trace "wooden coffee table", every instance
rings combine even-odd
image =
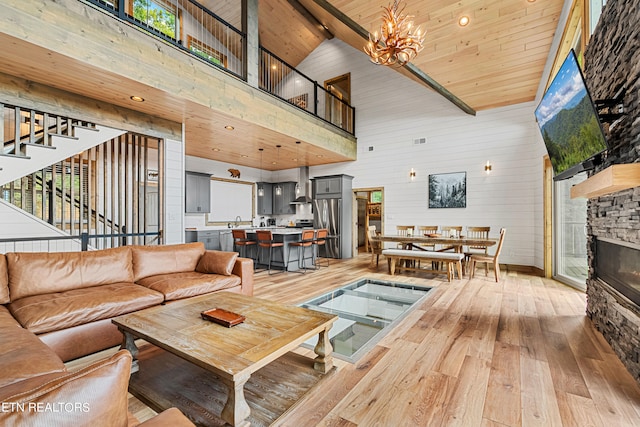
[[[298,307],[285,305],[258,298],[227,292],[219,292],[169,303],[114,318],[113,322],[124,335],[122,347],[130,351],[134,359],[132,373],[138,370],[138,349],[133,340],[141,338],[189,362],[215,374],[228,388],[229,393],[221,414],[223,420],[234,426],[249,426],[250,408],[245,399],[244,386],[254,372],[287,353],[317,334],[318,342],[313,351],[318,355],[314,360],[314,370],[326,373],[333,367],[332,356],[332,347],[329,341],[328,331],[336,320],[337,316]],[[230,328],[202,319],[199,313],[214,308],[221,308],[246,316],[245,322]]]

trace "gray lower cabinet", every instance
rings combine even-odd
[[[185,181],[185,213],[210,213],[210,175],[191,172],[186,172]]]
[[[221,250],[221,239],[220,230],[187,230],[185,234],[185,243],[196,242],[203,242],[206,250]]]

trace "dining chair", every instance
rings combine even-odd
[[[441,232],[443,237],[458,237],[461,235],[463,227],[461,226],[441,226]],[[444,246],[437,250],[441,252],[452,250],[456,250],[456,246]]]
[[[371,239],[377,235],[376,226],[368,226],[367,238],[369,241],[369,248],[372,254],[371,262],[371,266],[373,266],[374,259],[375,257],[375,265],[377,269],[379,262],[379,257],[382,253],[383,247],[383,241],[375,241]]]
[[[498,242],[496,251],[494,255],[482,254],[474,254],[470,256],[470,278],[474,277],[476,265],[478,263],[486,263],[484,264],[492,263],[494,268],[495,278],[496,282],[500,281],[499,280],[500,272],[499,262],[498,258],[500,254],[504,240],[504,237],[506,233],[506,229],[501,227],[500,233],[500,237]],[[488,274],[488,268],[487,270],[487,276]]]
[[[414,234],[415,226],[412,225],[410,226],[397,225],[396,228],[397,235],[402,236],[407,236],[412,235]],[[398,243],[398,248],[404,248],[404,244],[402,243]]]
[[[438,226],[419,226],[417,227],[418,231],[418,236],[425,236],[431,234],[436,234],[438,231]],[[434,251],[435,249],[435,244],[419,244],[418,246],[426,250],[430,250]]]
[[[488,255],[488,246],[484,245],[469,245],[464,252],[464,266],[468,273],[469,261],[469,257],[474,254]],[[488,239],[490,230],[490,227],[483,227],[471,226],[467,227],[466,236],[467,238]],[[485,262],[485,271],[488,276],[488,266]]]

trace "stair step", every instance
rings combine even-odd
[[[39,148],[54,149],[55,151],[56,147],[55,146],[51,146],[35,143],[26,142],[21,144],[22,146],[39,147]]]
[[[77,128],[84,129],[92,131],[99,132],[99,129],[98,129],[93,126],[84,125],[80,124],[73,124],[72,126],[73,128]]]
[[[7,157],[23,159],[27,160],[31,158],[29,156],[25,156],[21,154],[18,154],[0,153],[0,157]]]
[[[72,136],[68,135],[51,133],[50,132],[49,137],[57,137],[69,139],[79,140],[79,137]]]

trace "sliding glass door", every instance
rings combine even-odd
[[[555,278],[572,286],[585,290],[588,271],[586,229],[587,199],[583,198],[570,199],[570,187],[586,179],[586,173],[581,173],[569,179],[554,183],[555,191],[554,234]]]

